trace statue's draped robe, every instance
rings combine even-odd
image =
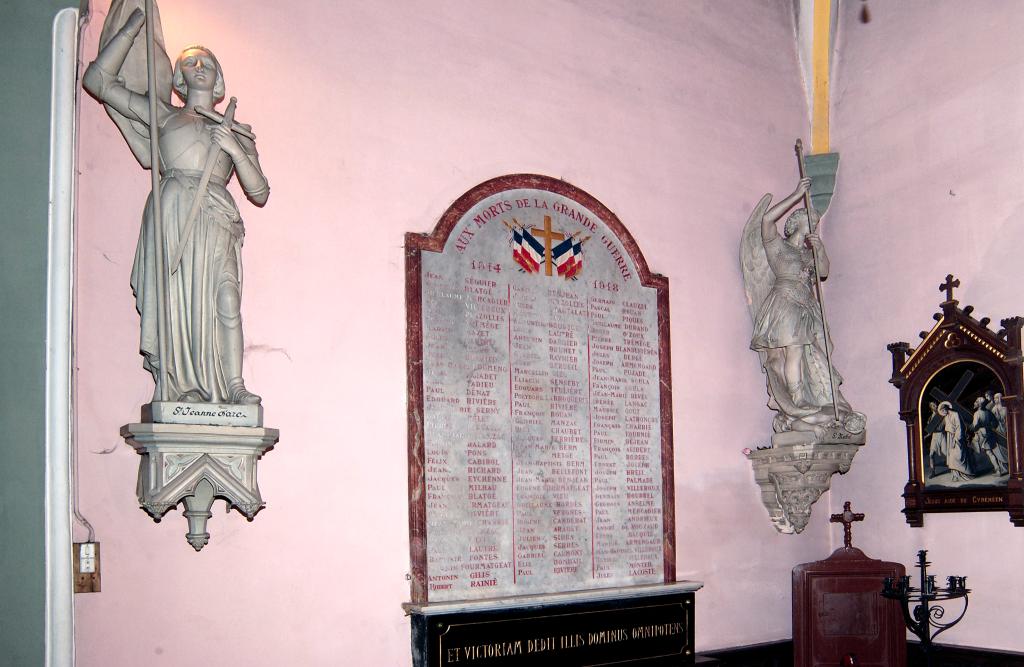
[[[206,402],[229,402],[228,385],[219,339],[225,325],[240,326],[239,313],[235,308],[218,311],[218,291],[228,289],[241,290],[240,251],[244,232],[238,209],[224,185],[231,172],[231,160],[222,152],[206,191],[178,270],[171,274],[170,260],[182,239],[186,222],[211,141],[207,123],[198,117],[188,124],[160,132],[162,176],[160,188],[168,301],[168,333],[170,360],[167,366],[167,400],[177,400],[187,392],[194,392],[193,397]],[[155,231],[151,194],[144,213],[131,280],[141,318],[140,350],[144,357],[144,364],[160,385],[156,367],[160,356],[157,322],[156,257]],[[158,385],[153,399],[160,399]]]
[[[768,295],[761,305],[754,324],[751,349],[760,350],[796,345],[813,345],[824,336],[811,287],[812,259],[809,252],[792,246],[776,235],[764,245],[769,265],[775,275],[775,281]]]
[[[793,247],[777,234],[763,245],[768,263],[774,276],[774,282],[756,314],[750,348],[759,352],[790,346],[802,346],[801,383],[797,395],[791,397],[798,407],[827,407],[832,405],[832,392],[825,349],[826,341],[817,302],[813,292],[813,257],[810,249]],[[842,409],[849,410],[849,406],[837,390],[837,401]],[[837,387],[843,380],[833,368],[833,381]],[[780,389],[786,386],[784,381],[777,383]]]

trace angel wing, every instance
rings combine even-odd
[[[752,212],[744,228],[740,245],[740,260],[748,308],[752,322],[756,319],[760,307],[769,292],[774,281],[774,277],[768,263],[762,240],[761,231],[762,219],[772,199],[772,194],[765,194]]]
[[[148,125],[127,118],[108,105],[104,105],[108,114],[121,132],[136,158],[144,168],[150,168],[151,161]],[[147,93],[149,89],[147,55],[144,29],[136,39],[119,73],[128,89],[138,93]],[[170,104],[172,71],[164,43],[159,12],[154,1],[154,48],[156,59],[156,84],[154,88],[160,101]],[[144,8],[145,0],[113,0],[107,14],[101,33],[99,46],[101,50],[114,37],[136,8]]]

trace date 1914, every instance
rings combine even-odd
[[[500,263],[489,262],[485,262],[477,260],[471,260],[471,269],[473,270],[486,272],[501,273],[502,267]]]

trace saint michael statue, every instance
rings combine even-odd
[[[857,439],[866,427],[864,415],[853,410],[839,389],[842,379],[831,363],[832,349],[820,296],[820,282],[828,277],[830,266],[828,255],[816,230],[819,216],[809,205],[790,212],[801,200],[808,202],[810,178],[801,178],[794,191],[772,207],[770,194],[764,195],[751,215],[744,229],[740,252],[745,287],[753,328],[750,346],[760,357],[769,396],[768,407],[775,412],[773,445],[782,440],[810,442],[844,442]],[[780,438],[779,434],[789,432],[805,433],[806,437]],[[780,232],[777,224],[788,214]]]

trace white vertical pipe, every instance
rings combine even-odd
[[[45,613],[45,664],[49,667],[64,667],[74,665],[74,611],[72,577],[71,494],[70,446],[71,440],[71,379],[74,177],[76,71],[78,44],[78,10],[69,7],[57,13],[53,25],[49,178],[47,307],[45,390],[45,572],[46,590]]]

